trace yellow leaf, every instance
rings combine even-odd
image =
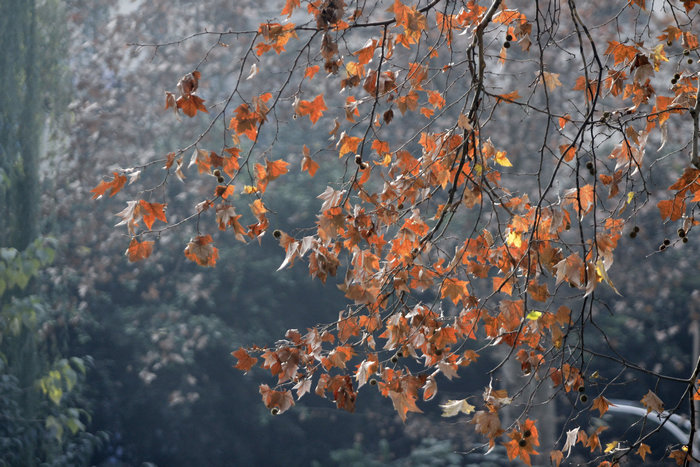
[[[615,287],[608,275],[604,264],[601,258],[599,258],[596,263],[596,272],[600,279],[610,286],[614,292],[621,296],[619,292]]]
[[[542,315],[542,312],[537,311],[533,310],[534,311],[530,311],[526,316],[527,319],[530,320],[535,321],[539,319]]]
[[[511,231],[508,235],[506,239],[506,243],[510,246],[514,246],[516,248],[520,248],[522,244],[521,234],[517,232]]]
[[[495,162],[504,167],[512,167],[512,163],[510,161],[506,156],[506,155],[505,151],[498,151],[495,156]]]
[[[604,452],[607,453],[608,453],[612,451],[617,447],[618,443],[617,441],[612,441],[614,442],[607,443]]]
[[[392,158],[390,153],[386,153],[388,154],[385,154],[383,160],[380,162],[375,161],[375,163],[376,165],[387,166],[391,163]]]
[[[630,204],[634,197],[634,192],[629,192],[627,196],[627,204]]]
[[[654,70],[659,72],[659,66],[662,61],[668,62],[668,59],[665,54],[664,49],[664,44],[658,44],[653,50],[651,56],[653,60],[654,64]]]

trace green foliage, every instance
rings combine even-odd
[[[54,260],[54,240],[39,238],[21,253],[13,248],[0,248],[0,282],[4,285],[0,300],[0,421],[0,458],[8,465],[34,465],[41,462],[51,465],[79,465],[87,463],[99,438],[84,432],[90,418],[80,394],[83,386],[86,372],[86,360],[77,357],[63,358],[53,349],[47,336],[47,325],[51,318],[46,301],[37,295],[26,295],[28,284]]]

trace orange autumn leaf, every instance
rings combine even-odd
[[[165,204],[157,203],[151,203],[140,199],[138,209],[144,223],[149,230],[152,226],[155,220],[160,220],[165,223],[167,223],[167,221],[164,210],[166,206]]]
[[[294,9],[299,8],[300,6],[300,0],[286,0],[285,6],[281,12],[281,15],[291,17],[293,13]]]
[[[233,185],[218,185],[215,190],[214,196],[217,197],[221,197],[222,199],[226,199],[233,194],[235,190],[235,186]]]
[[[229,125],[229,129],[233,129],[238,135],[245,135],[252,141],[256,141],[258,130],[258,125],[264,121],[264,117],[251,109],[248,104],[241,104],[234,110],[235,116],[231,118]]]
[[[389,396],[393,403],[394,407],[402,421],[405,423],[408,412],[413,412],[422,413],[422,410],[416,406],[417,395],[412,394],[405,391],[398,392],[396,391],[389,391]]]
[[[622,44],[617,41],[608,41],[608,47],[605,52],[606,55],[612,55],[614,59],[614,64],[617,65],[621,63],[627,63],[631,62],[639,51],[636,47],[630,45]]]
[[[283,413],[295,404],[290,390],[280,391],[272,390],[268,385],[262,384],[259,389],[263,402],[268,409],[270,409],[273,415],[278,415]]]
[[[573,146],[568,144],[564,144],[559,146],[560,153],[563,157],[566,162],[569,162],[573,160],[576,154],[576,148]]]
[[[607,412],[609,407],[614,405],[602,395],[594,399],[592,405],[591,410],[597,409],[601,416]]]
[[[236,368],[246,372],[250,370],[254,366],[258,360],[256,357],[252,357],[247,350],[242,347],[232,353],[232,355],[238,359],[238,361],[234,368]]]
[[[377,152],[377,154],[382,155],[389,153],[390,153],[390,148],[389,143],[385,141],[375,140],[372,143],[372,144],[371,148]]]
[[[309,175],[313,178],[319,167],[319,164],[308,156],[304,155],[302,159],[301,170],[304,171],[308,171]]]
[[[139,242],[136,238],[132,238],[132,239],[126,252],[125,252],[130,262],[134,262],[142,260],[148,258],[151,254],[153,249],[154,241],[149,241]]]
[[[352,151],[352,153],[356,152],[359,145],[362,140],[362,137],[355,137],[347,136],[344,132],[338,144],[340,145],[339,152],[339,157],[341,157],[347,153]]]
[[[288,162],[280,159],[273,161],[266,161],[266,167],[267,179],[270,181],[274,180],[280,176],[286,174],[288,171]]]
[[[218,249],[213,244],[213,240],[211,235],[200,235],[191,239],[184,251],[185,257],[201,266],[212,267],[216,265],[216,261],[218,258]]]
[[[260,218],[264,216],[264,215],[267,211],[261,199],[256,199],[250,206],[250,208],[252,212],[256,218]]]
[[[111,197],[115,195],[123,188],[127,181],[127,177],[118,173],[119,172],[113,172],[113,177],[112,181],[102,181],[94,188],[90,191],[95,194],[93,195],[92,199],[96,199],[104,195],[107,190],[110,190],[109,196]]]
[[[671,200],[662,200],[657,203],[662,219],[668,219],[671,221],[676,221],[682,217],[686,207],[684,199],[682,196],[676,196]]]
[[[305,72],[304,77],[309,79],[309,80],[313,79],[313,78],[320,68],[318,65],[313,65],[315,66],[310,66],[306,68]]]
[[[513,91],[513,92],[505,94],[501,94],[496,96],[498,102],[499,101],[513,102],[515,101],[521,97],[518,92],[517,90]]]
[[[318,94],[312,101],[307,101],[303,100],[299,102],[296,109],[297,115],[302,116],[308,115],[313,125],[318,121],[323,114],[323,111],[327,110],[324,99],[322,94]]]
[[[194,117],[198,111],[208,113],[208,111],[204,105],[204,100],[198,96],[194,94],[190,94],[179,97],[176,102],[177,108],[182,110],[184,114],[190,117]]]
[[[354,55],[358,56],[358,62],[360,65],[364,65],[370,62],[374,54],[377,44],[377,39],[369,40],[363,48],[355,52]]]

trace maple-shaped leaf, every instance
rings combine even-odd
[[[247,350],[242,347],[232,353],[232,355],[238,359],[236,366],[234,367],[241,370],[247,372],[255,365],[258,360],[257,358],[250,355]]]
[[[281,15],[291,17],[293,13],[294,9],[299,8],[300,6],[300,0],[286,0],[285,6],[281,12]]]
[[[198,111],[208,113],[203,99],[198,96],[194,94],[187,94],[189,95],[184,95],[178,98],[176,102],[177,108],[182,110],[184,114],[190,117],[194,117]]]
[[[220,230],[225,230],[229,226],[233,227],[234,233],[237,240],[245,242],[246,229],[240,224],[239,219],[243,216],[237,214],[233,206],[226,204],[221,204],[216,207],[216,217]]]
[[[421,409],[417,407],[416,402],[417,397],[413,394],[410,394],[406,391],[396,392],[398,391],[389,391],[389,397],[391,398],[394,407],[403,422],[405,423],[408,412],[413,412],[422,413]]]
[[[644,462],[645,460],[646,455],[651,453],[651,449],[650,446],[643,443],[640,443],[640,444],[636,452],[642,459]]]
[[[530,455],[531,453],[522,447],[521,448],[522,440],[515,439],[511,439],[510,441],[504,444],[506,448],[508,457],[512,462],[516,457],[520,457],[524,463],[530,466],[532,465]],[[537,454],[536,450],[534,453]]]
[[[687,447],[685,451],[681,450],[672,450],[668,457],[674,459],[677,465],[682,466],[688,465],[687,464],[688,456]]]
[[[460,412],[466,414],[472,413],[475,409],[475,407],[467,402],[465,398],[461,400],[449,400],[445,403],[439,405],[443,409],[442,417],[450,417],[458,415]]]
[[[297,103],[295,110],[298,116],[303,116],[308,115],[313,125],[318,121],[323,114],[323,111],[327,110],[324,99],[322,94],[318,94],[312,101],[307,101],[303,100]]]
[[[211,235],[200,235],[190,240],[184,251],[186,257],[192,261],[202,266],[206,266],[211,267],[215,266],[218,255],[218,249],[213,244],[213,240]]]
[[[309,378],[303,378],[298,381],[292,388],[297,391],[297,398],[298,400],[311,390],[312,384],[312,380],[309,376]]]
[[[272,390],[267,384],[261,384],[259,388],[260,394],[262,395],[262,399],[267,408],[270,409],[272,414],[275,415],[281,414],[294,405],[293,396],[289,390],[281,391]]]
[[[450,278],[446,278],[442,285],[441,292],[441,298],[449,298],[456,305],[460,300],[464,301],[466,297],[468,297],[467,283],[466,281]]]
[[[399,35],[405,38],[403,45],[407,48],[419,41],[422,31],[427,28],[426,17],[419,11],[412,7],[405,5],[398,0],[395,0],[393,5],[388,9],[395,14],[396,26],[403,26],[405,34]],[[401,38],[397,38],[398,43]]]
[[[558,87],[563,86],[559,78],[560,74],[543,71],[540,78],[544,82],[546,86],[548,91],[552,91]]]
[[[256,141],[258,130],[258,126],[264,119],[264,117],[260,115],[249,107],[249,105],[244,103],[240,105],[234,110],[235,116],[231,118],[229,125],[229,129],[233,129],[238,135],[245,135],[252,141]]]
[[[266,23],[261,23],[257,32],[262,35],[267,42],[266,44],[258,43],[256,54],[260,55],[273,48],[278,55],[285,50],[285,46],[291,38],[295,38],[297,37],[295,24],[290,22],[283,25],[279,23]]]
[[[304,155],[302,159],[301,168],[302,171],[308,171],[309,175],[313,178],[319,167],[319,164],[308,156]]]
[[[362,137],[353,137],[347,135],[343,132],[340,139],[338,143],[339,149],[339,158],[349,152],[356,152],[359,145],[362,140]]]
[[[139,242],[136,238],[132,238],[128,248],[125,253],[127,255],[130,262],[134,262],[142,260],[148,258],[151,254],[153,249],[154,241],[149,241]]]
[[[255,217],[259,219],[265,215],[263,214],[267,212],[267,211],[261,199],[256,199],[251,205],[250,203],[250,208]]]
[[[360,65],[365,65],[371,61],[378,43],[377,39],[369,39],[365,44],[363,48],[357,51],[352,54],[358,56],[358,61]]]
[[[605,52],[606,55],[612,55],[614,59],[614,64],[617,65],[623,63],[631,62],[640,51],[635,47],[630,45],[623,44],[617,41],[608,41],[608,47]]]
[[[167,221],[164,210],[166,205],[162,203],[151,203],[140,199],[138,209],[139,213],[141,216],[146,227],[150,230],[155,220],[160,220],[165,223],[167,223]]]
[[[568,189],[564,194],[565,198],[564,203],[571,204],[578,214],[580,218],[583,218],[592,208],[595,202],[595,196],[596,194],[593,185],[589,184],[577,188]]]
[[[601,416],[607,412],[609,407],[614,405],[602,395],[594,399],[591,410],[596,409],[599,411]]]
[[[671,200],[663,200],[658,202],[657,206],[660,212],[662,220],[668,219],[671,221],[675,221],[680,219],[685,211],[686,205],[685,201],[683,196],[676,196]]]
[[[565,280],[578,287],[582,286],[582,281],[584,270],[584,264],[580,257],[577,253],[573,253],[555,265],[556,275],[556,283],[558,284]]]
[[[96,199],[104,195],[107,190],[110,190],[109,196],[111,197],[115,195],[123,188],[127,181],[127,177],[118,173],[119,172],[113,172],[113,177],[112,181],[102,181],[94,188],[90,191],[95,194],[93,195],[92,199]]]
[[[495,438],[503,433],[500,420],[497,412],[485,411],[477,411],[470,423],[475,424],[475,431],[485,436],[489,439],[489,444],[492,448],[495,443]]]
[[[280,159],[273,161],[266,161],[266,175],[268,180],[270,181],[274,180],[280,176],[286,174],[288,171],[288,162]]]
[[[320,68],[318,65],[313,65],[315,66],[310,66],[306,68],[304,77],[309,79],[309,80],[313,79],[313,78]]]
[[[641,403],[646,407],[647,413],[649,413],[653,410],[660,414],[664,411],[663,403],[659,397],[655,393],[650,390],[648,390],[647,394],[641,399]]]

